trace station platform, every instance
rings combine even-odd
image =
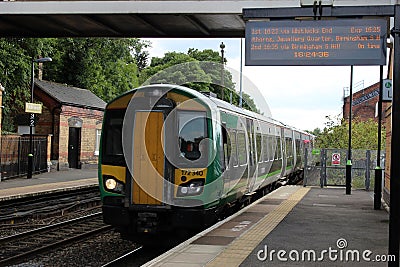
[[[344,188],[313,188],[298,186],[286,186],[278,189],[226,219],[207,229],[148,263],[143,266],[172,266],[176,267],[215,266],[345,266],[387,266],[389,258],[388,253],[388,239],[389,215],[385,209],[379,210],[373,210],[373,193],[362,190],[353,190],[351,195],[346,195]]]
[[[49,172],[33,175],[33,177],[29,179],[25,177],[15,178],[0,181],[0,201],[9,200],[25,197],[33,196],[51,192],[58,192],[81,188],[98,186],[97,169],[72,169],[70,170],[54,172]]]

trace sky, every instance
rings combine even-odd
[[[244,66],[244,51],[245,45],[243,40],[243,87],[243,91],[253,96],[257,104],[263,106],[268,105],[272,118],[301,130],[313,130],[317,128],[323,129],[327,121],[326,116],[342,118],[343,92],[350,87],[350,66]],[[239,78],[241,57],[240,49],[242,41],[238,38],[223,39],[219,38],[209,39],[160,39],[146,39],[151,42],[150,57],[163,57],[166,52],[174,51],[187,53],[189,48],[196,48],[200,50],[209,49],[220,51],[221,41],[225,44],[224,54],[227,61],[227,67],[235,73],[234,80],[238,92],[240,82]],[[353,77],[353,93],[357,91],[379,82],[379,66],[354,66]],[[260,94],[254,94],[253,85],[257,88]],[[259,101],[262,97],[266,101]],[[386,67],[383,74],[386,76]]]

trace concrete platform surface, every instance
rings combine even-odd
[[[387,266],[388,254],[388,224],[389,214],[383,209],[377,211],[373,209],[373,193],[361,190],[353,190],[351,195],[345,195],[345,188],[305,188],[298,186],[281,187],[272,193],[246,208],[236,215],[232,216],[197,235],[148,263],[144,266],[263,266]]]
[[[309,192],[294,208],[277,227],[256,246],[252,252],[239,266],[266,266],[272,264],[276,266],[387,266],[387,262],[379,262],[379,260],[387,258],[388,250],[388,242],[389,214],[384,210],[373,210],[373,193],[362,190],[353,190],[350,195],[345,195],[345,188],[312,188]],[[281,250],[282,255],[279,260],[277,253]],[[270,258],[272,250],[276,251]]]
[[[33,175],[33,177],[29,179],[25,177],[8,179],[0,181],[0,201],[9,199],[18,198],[28,195],[32,196],[33,195],[48,191],[67,190],[70,188],[94,186],[98,185],[97,169],[72,169],[67,171],[49,172]]]

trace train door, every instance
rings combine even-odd
[[[227,128],[226,123],[222,123],[221,125],[222,143],[222,150],[221,148],[222,154],[221,158],[222,160],[222,174],[224,185],[225,194],[230,188],[230,181],[231,169],[233,168],[231,156],[232,156],[232,147],[231,140],[232,138],[236,139],[236,136],[234,136],[229,134]],[[235,150],[234,155],[236,158],[236,152]],[[236,143],[236,140],[233,141]]]
[[[163,126],[164,117],[162,111],[136,111],[135,115],[134,134],[133,176],[134,178],[132,184],[132,203],[135,204],[160,205],[163,199],[164,181],[164,163],[163,143],[164,139]]]
[[[250,119],[246,119],[246,123],[248,136],[249,143],[248,145],[249,149],[249,153],[248,155],[249,159],[248,170],[248,182],[247,187],[249,191],[251,191],[256,179],[255,175],[256,165],[256,157],[255,140],[254,133],[255,135],[254,128],[254,121]]]
[[[298,132],[294,132],[294,142],[295,166],[295,170],[301,169],[302,168],[301,163],[302,165],[302,160],[303,148],[301,138],[301,134]]]

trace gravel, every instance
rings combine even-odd
[[[17,265],[18,267],[25,266],[66,266],[71,267],[80,266],[100,266],[129,252],[138,247],[131,241],[122,240],[119,234],[120,233],[112,232],[101,234],[97,236],[77,243],[71,246],[61,249],[56,250],[51,253],[44,255],[40,255],[25,263]]]

